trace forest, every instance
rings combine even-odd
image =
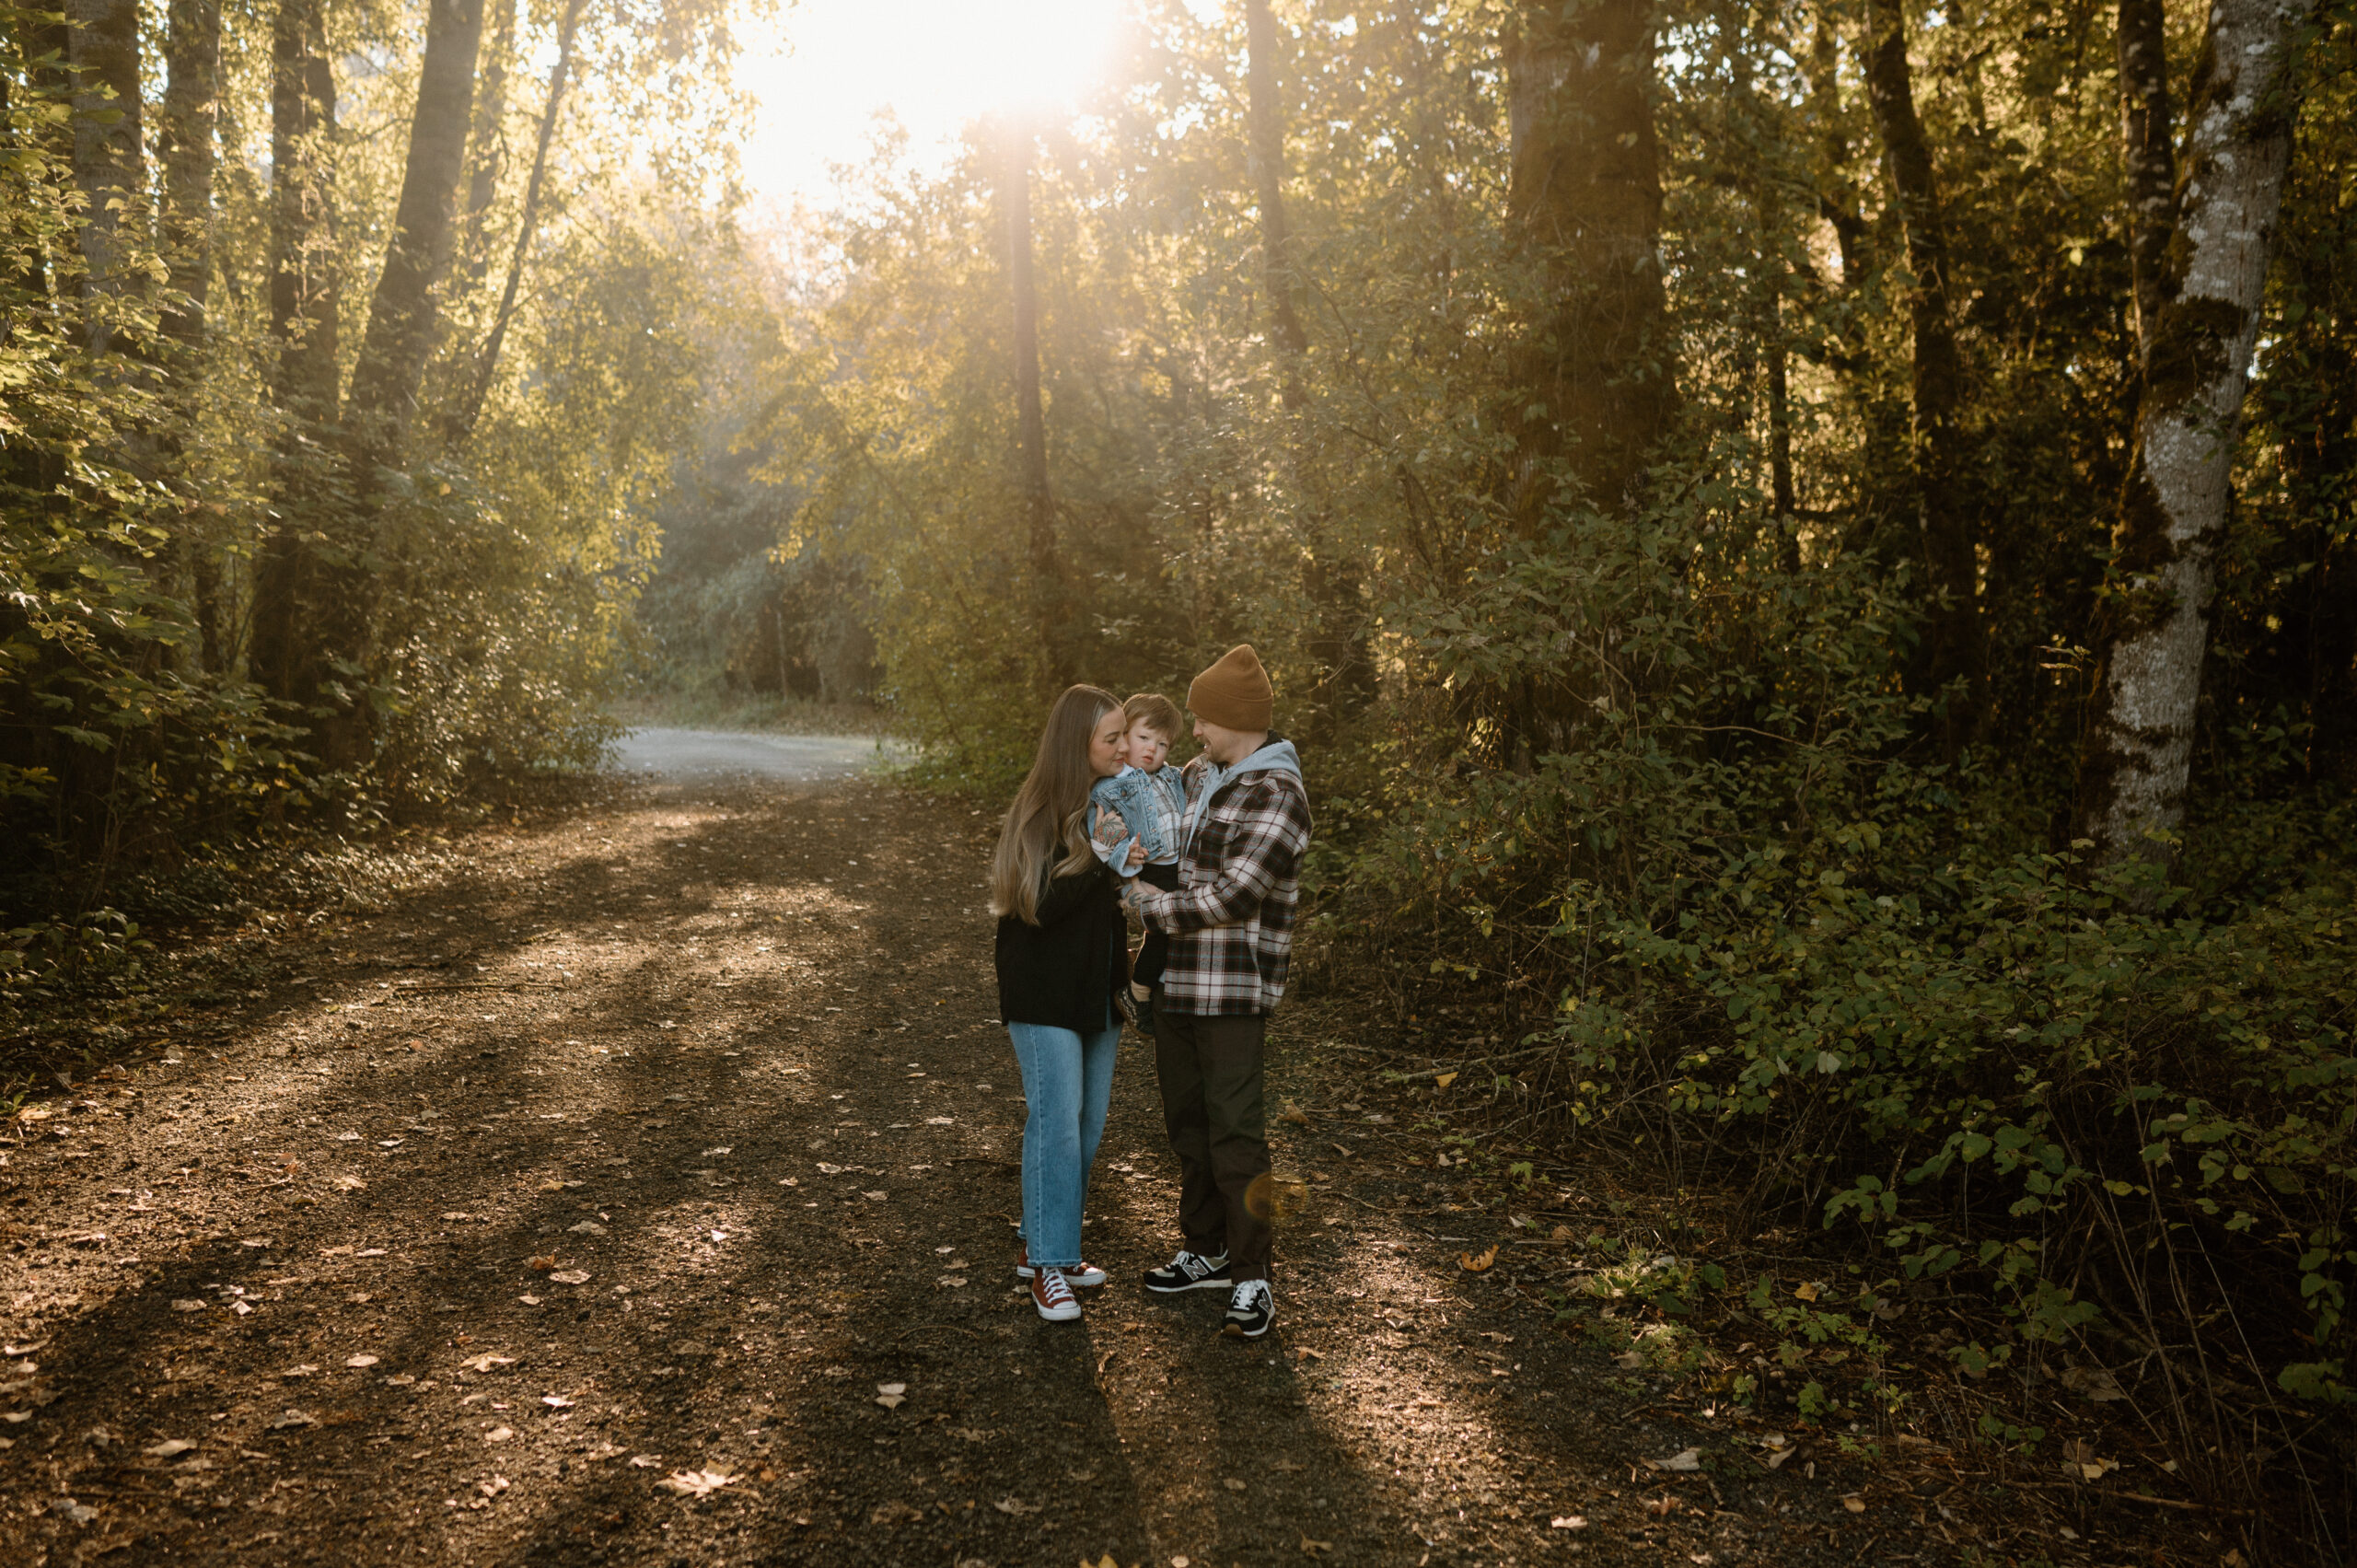
[[[1936,1348],[1945,1376],[2132,1364],[2200,1497],[2264,1503],[2328,1558],[2349,1524],[2357,1169],[2357,13],[2341,0],[1945,0],[1132,1],[1111,69],[1073,103],[1008,102],[934,162],[887,124],[830,206],[762,215],[744,197],[734,11],[712,0],[73,0],[0,12],[0,1026],[17,1034],[121,981],[179,879],[276,835],[336,839],[598,768],[626,695],[704,681],[879,706],[918,749],[911,781],[995,807],[1027,766],[1045,703],[1070,681],[1168,693],[1237,641],[1260,649],[1316,800],[1307,981],[1387,1028],[1446,1006],[1480,1022],[1508,1126],[1722,1194],[1748,1226],[1789,1225],[1876,1280],[1930,1283],[1992,1303],[1982,1332]],[[1860,1345],[1872,1320],[1826,1306],[1789,1331]],[[2037,1432],[1989,1417],[1989,1445],[2035,1448]]]

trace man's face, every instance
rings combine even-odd
[[[1163,764],[1171,745],[1171,738],[1148,724],[1141,722],[1129,730],[1126,739],[1125,759],[1130,766],[1147,772],[1157,771]]]
[[[1230,729],[1197,716],[1193,721],[1194,737],[1214,762],[1224,767],[1233,765],[1247,757],[1264,737],[1265,732],[1248,732]]]

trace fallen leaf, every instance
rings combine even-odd
[[[170,1458],[192,1450],[199,1446],[195,1441],[176,1438],[164,1440],[142,1450],[147,1457]]]
[[[479,1373],[488,1373],[497,1369],[516,1365],[516,1358],[508,1357],[493,1353],[485,1353],[462,1362],[463,1366]]]
[[[906,1400],[906,1384],[897,1382],[878,1384],[875,1402],[888,1410],[898,1408]]]
[[[692,1470],[682,1469],[673,1473],[657,1484],[680,1495],[697,1497],[705,1496],[732,1481],[736,1478],[725,1472],[711,1469]]]
[[[42,1349],[49,1342],[45,1339],[17,1343],[8,1343],[0,1348],[0,1353],[11,1357],[20,1356],[29,1354]]]
[[[523,1304],[529,1306],[536,1306],[541,1304],[542,1298],[535,1295],[526,1294],[518,1296],[517,1300]]]
[[[441,1213],[440,1219],[446,1222],[468,1222],[471,1217],[469,1214],[464,1212],[452,1211]]]
[[[1578,1530],[1586,1527],[1587,1520],[1582,1516],[1554,1516],[1550,1521],[1550,1527],[1560,1529]]]
[[[1805,1282],[1794,1288],[1793,1294],[1795,1297],[1804,1301],[1813,1302],[1817,1299],[1820,1294],[1820,1286],[1813,1282]]]
[[[1014,1516],[1040,1512],[1039,1505],[1027,1504],[1016,1497],[1010,1496],[992,1504],[994,1510]]]
[[[286,1370],[280,1375],[284,1379],[295,1379],[307,1377],[320,1370],[315,1365],[304,1364]]]
[[[1247,1489],[1247,1484],[1243,1480],[1230,1477],[1224,1480],[1223,1484],[1227,1490],[1241,1493]]]
[[[1783,1446],[1774,1449],[1766,1455],[1764,1461],[1771,1470],[1778,1469],[1798,1451],[1797,1446]]]
[[[1295,1101],[1287,1099],[1273,1119],[1277,1122],[1307,1127],[1310,1123],[1310,1119],[1304,1109]]]
[[[923,1510],[900,1500],[895,1499],[879,1505],[870,1512],[868,1522],[872,1525],[889,1525],[903,1521],[916,1521],[924,1518]]]
[[[1678,1510],[1679,1505],[1676,1498],[1666,1493],[1656,1499],[1648,1502],[1645,1505],[1646,1511],[1658,1516],[1666,1517],[1670,1514]]]
[[[1314,1539],[1304,1535],[1300,1540],[1300,1549],[1304,1553],[1314,1556],[1321,1555],[1332,1550],[1332,1542]]]
[[[483,1440],[488,1443],[502,1443],[511,1440],[515,1435],[513,1429],[504,1425],[491,1429],[483,1434]]]
[[[495,1475],[477,1483],[477,1489],[485,1498],[493,1497],[509,1489],[511,1482],[503,1476]]]
[[[1445,1089],[1448,1087],[1455,1082],[1458,1075],[1457,1072],[1453,1071],[1436,1075],[1434,1081],[1436,1088]]]
[[[1574,1233],[1568,1225],[1557,1225],[1550,1233],[1549,1241],[1560,1243],[1569,1242],[1574,1239]]]
[[[1641,1352],[1633,1349],[1612,1357],[1615,1365],[1624,1369],[1633,1370],[1640,1369],[1644,1365],[1644,1359]]]
[[[1498,1249],[1497,1246],[1493,1244],[1482,1253],[1477,1256],[1460,1251],[1459,1257],[1460,1266],[1465,1272],[1477,1273],[1488,1271],[1494,1263]]]
[[[824,1175],[832,1176],[842,1174],[845,1167],[821,1162],[817,1165],[818,1170]]]
[[[863,1197],[871,1201],[885,1201],[888,1195],[886,1191],[865,1191],[861,1193]]]
[[[609,1234],[608,1227],[596,1222],[585,1220],[568,1228],[568,1233],[601,1237]]]
[[[171,1309],[177,1312],[189,1313],[204,1311],[209,1305],[201,1299],[186,1298],[180,1298],[172,1301]]]
[[[298,1409],[289,1408],[279,1417],[269,1423],[270,1429],[277,1430],[319,1425],[317,1418]]]
[[[552,1283],[576,1285],[587,1283],[591,1276],[586,1271],[576,1269],[554,1272],[548,1276]]]
[[[542,1396],[541,1403],[554,1409],[563,1409],[575,1407],[575,1401],[567,1397],[556,1394]]]
[[[970,1282],[966,1276],[944,1275],[937,1278],[937,1285],[951,1288],[964,1287]]]
[[[633,1457],[628,1463],[634,1468],[655,1468],[660,1463],[660,1456],[647,1455],[643,1454]]]
[[[343,1365],[350,1368],[366,1368],[378,1365],[380,1358],[373,1354],[360,1353],[348,1357]]]
[[[559,1260],[553,1254],[545,1254],[533,1257],[528,1260],[528,1267],[536,1272],[546,1272],[556,1268]]]
[[[98,1517],[98,1510],[69,1497],[62,1500],[58,1508],[73,1524],[87,1524]]]
[[[1699,1448],[1689,1447],[1663,1459],[1644,1459],[1644,1467],[1661,1471],[1686,1472],[1697,1471],[1701,1468]]]
[[[1863,1514],[1867,1506],[1862,1498],[1854,1494],[1841,1497],[1842,1504],[1847,1511],[1855,1514]]]

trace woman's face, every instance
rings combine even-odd
[[[1124,714],[1117,706],[1109,710],[1097,722],[1091,736],[1089,757],[1091,769],[1096,777],[1110,777],[1118,772],[1122,765],[1124,733]]]

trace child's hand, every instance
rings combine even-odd
[[[1130,871],[1134,872],[1144,865],[1147,858],[1147,853],[1142,842],[1133,842],[1127,859],[1127,866]]]

